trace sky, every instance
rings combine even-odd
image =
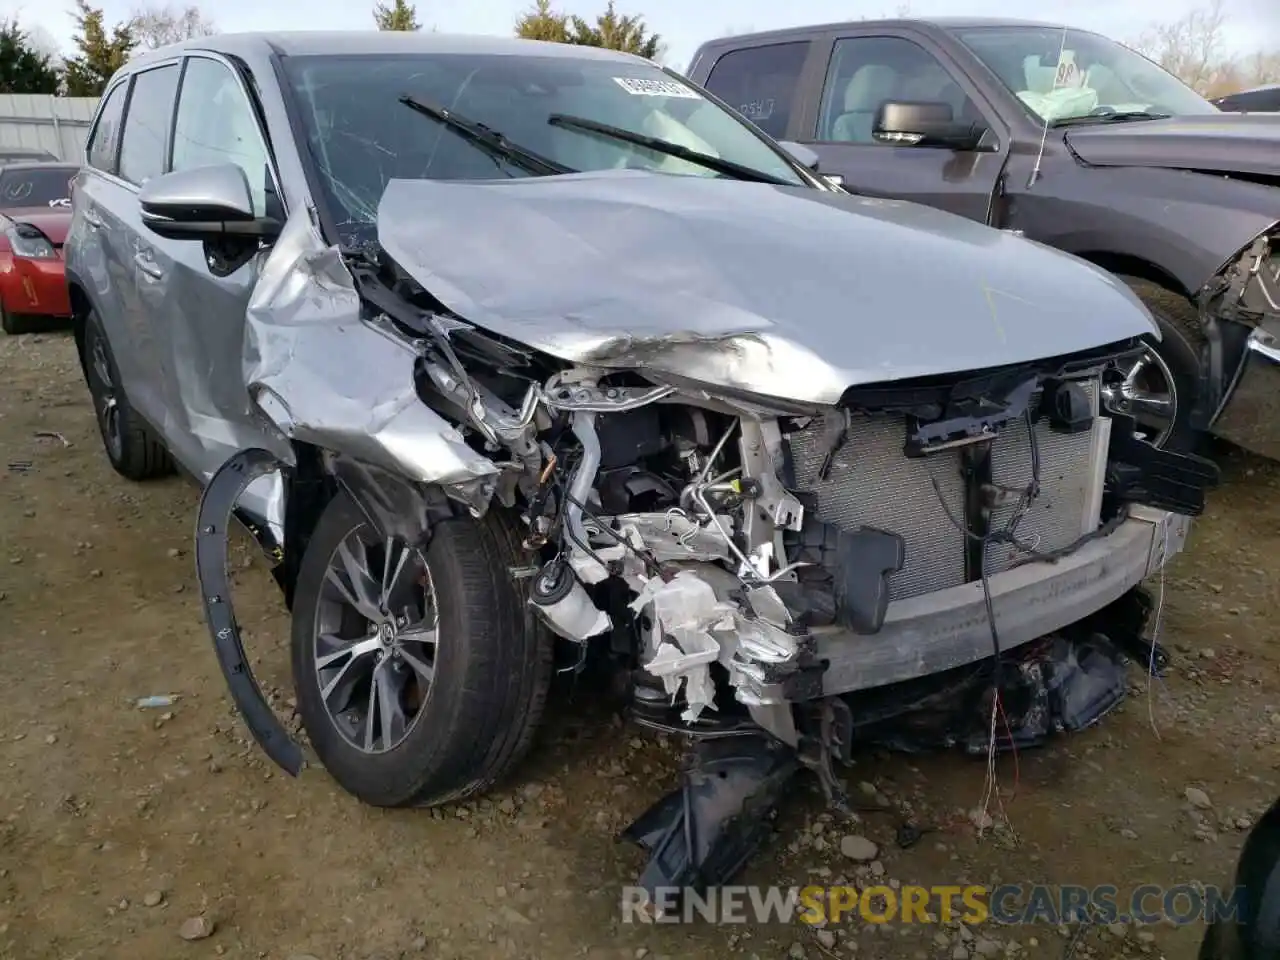
[[[642,14],[651,30],[660,34],[667,45],[666,63],[683,71],[700,42],[724,34],[867,17],[892,16],[902,5],[896,0],[870,0],[864,3],[830,0],[616,0],[619,12]],[[1089,28],[1123,41],[1135,38],[1153,22],[1175,20],[1206,1],[1198,0],[1042,0],[1038,3],[1018,4],[1003,0],[909,0],[910,13],[919,16],[942,15],[1019,16]],[[371,4],[355,0],[221,0],[201,6],[223,32],[300,29],[372,29]],[[518,15],[531,4],[531,0],[466,0],[449,4],[417,3],[419,21],[449,33],[509,34]],[[1233,52],[1247,53],[1260,48],[1274,49],[1280,45],[1280,0],[1224,0],[1228,14],[1226,41]],[[17,17],[26,27],[36,27],[65,51],[69,48],[73,25],[70,0],[0,0],[0,17]],[[552,5],[569,13],[591,16],[603,8],[605,0],[554,0]],[[139,0],[97,0],[110,24],[127,17]]]

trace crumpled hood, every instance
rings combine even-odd
[[[1155,331],[1148,312],[1123,284],[1085,262],[1046,247],[921,205],[720,179],[617,171],[502,181],[390,181],[379,205],[377,234],[384,251],[447,307],[472,323],[569,361],[654,370],[719,386],[810,403],[835,403],[848,386],[984,368],[1076,352]]]
[[[1099,166],[1126,166],[1230,172],[1267,176],[1280,176],[1280,114],[1241,114],[1226,113],[1178,117],[1165,120],[1147,120],[1108,125],[1070,128],[1065,135],[1068,145],[1084,162]]]

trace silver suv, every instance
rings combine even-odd
[[[636,720],[701,742],[685,800],[659,806],[631,835],[654,852],[655,875],[678,884],[736,862],[793,770],[810,766],[839,803],[832,765],[914,705],[953,710],[952,743],[991,728],[969,693],[987,687],[1008,700],[1008,735],[1021,741],[1090,723],[1125,694],[1118,647],[1141,646],[1140,583],[1177,551],[1217,472],[1206,460],[1156,449],[1110,404],[1156,331],[1147,311],[1121,283],[1077,258],[924,206],[851,196],[823,178],[810,151],[774,142],[703,90],[645,60],[592,48],[423,34],[220,35],[146,53],[121,70],[104,94],[75,191],[66,259],[83,365],[110,461],[123,476],[141,480],[179,465],[202,483],[197,568],[218,660],[254,736],[293,773],[304,758],[262,699],[240,647],[224,566],[229,518],[243,520],[269,553],[291,612],[297,706],[313,751],[345,789],[376,805],[436,804],[485,790],[526,751],[540,718],[556,658],[575,671],[598,661],[624,680]]]

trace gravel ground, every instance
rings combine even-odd
[[[586,685],[560,692],[537,750],[509,786],[477,802],[439,811],[381,811],[360,806],[314,767],[296,781],[271,768],[230,709],[199,611],[190,551],[197,492],[182,479],[133,486],[109,471],[68,336],[0,337],[0,622],[5,625],[0,696],[0,957],[14,960],[207,957],[337,960],[424,958],[876,958],[1062,957],[1065,928],[846,923],[820,932],[797,924],[644,926],[620,922],[620,886],[636,877],[642,855],[615,840],[617,830],[675,783],[679,746],[625,727]],[[1131,672],[1134,696],[1099,728],[1000,764],[1006,816],[979,838],[972,813],[983,791],[984,764],[960,757],[865,755],[851,773],[855,791],[877,795],[940,828],[907,851],[894,846],[894,817],[868,812],[855,822],[833,822],[808,780],[784,810],[777,839],[750,864],[744,882],[783,885],[838,881],[936,884],[1029,881],[1118,885],[1228,882],[1246,827],[1276,796],[1280,706],[1274,619],[1280,552],[1280,471],[1242,456],[1230,455],[1226,483],[1164,584],[1163,638],[1175,655],[1169,678],[1149,692],[1139,671]],[[238,611],[283,713],[288,713],[286,619],[264,565],[237,545]],[[1089,929],[1076,955],[1193,958],[1201,931],[1160,926]],[[175,695],[170,707],[139,709],[137,697]]]

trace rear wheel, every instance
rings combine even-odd
[[[1199,348],[1203,340],[1194,306],[1179,294],[1146,280],[1128,276],[1121,276],[1150,310],[1163,339],[1151,342],[1149,351],[1118,376],[1108,387],[1110,407],[1137,418],[1140,432],[1154,445],[1177,451],[1189,451],[1200,439],[1191,424],[1191,416],[1199,394],[1200,371]]]
[[[552,649],[549,637],[536,621],[509,571],[520,563],[519,541],[509,520],[494,512],[482,520],[456,519],[437,525],[425,551],[377,535],[348,495],[340,493],[325,509],[309,541],[297,580],[292,628],[292,660],[299,715],[321,763],[346,791],[376,806],[417,806],[443,803],[487,789],[525,755],[539,723],[549,687]]]
[[[95,314],[91,311],[85,321],[83,360],[86,378],[99,430],[109,461],[116,472],[131,480],[139,481],[171,473],[173,466],[166,450],[154,437],[148,427],[132,409],[120,387],[120,377],[106,337]]]

